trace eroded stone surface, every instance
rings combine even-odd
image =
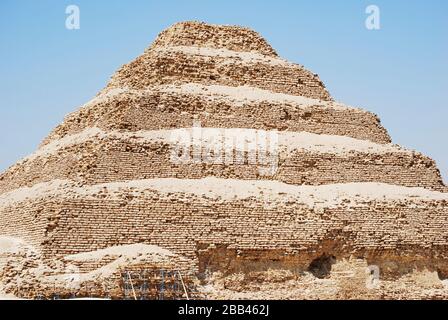
[[[366,299],[447,298],[448,256],[448,193],[434,161],[423,154],[394,145],[375,114],[334,102],[320,79],[302,66],[281,59],[264,39],[255,32],[245,28],[188,22],[177,24],[163,32],[141,56],[119,70],[99,95],[66,118],[43,142],[37,151],[0,174],[0,293],[5,297],[75,297],[127,298],[122,274],[132,273],[131,280],[140,286],[142,270],[151,274],[152,287],[160,285],[159,271],[167,272],[168,279],[177,283],[182,276],[185,287],[169,293],[171,298],[186,296],[216,299],[270,299]],[[258,132],[278,135],[278,149],[269,152],[278,165],[271,175],[259,175],[260,163],[238,163],[172,162],[172,150],[179,145],[172,137],[188,131],[197,121],[205,129],[213,129],[235,139]],[[250,144],[223,147],[224,152],[245,154],[258,145]],[[373,266],[379,270],[379,284],[371,288],[366,268]],[[195,156],[197,145],[192,141],[185,144]],[[148,293],[154,298],[161,293],[156,290]]]

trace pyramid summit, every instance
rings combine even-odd
[[[280,58],[272,47],[256,32],[242,27],[213,25],[197,22],[181,22],[163,31],[143,54],[117,71],[103,90],[93,99],[72,113],[44,139],[38,150],[6,170],[0,177],[0,278],[3,291],[29,298],[59,296],[129,297],[128,285],[141,288],[131,294],[141,297],[160,297],[160,288],[166,288],[164,281],[184,284],[163,292],[167,297],[230,298],[338,299],[357,298],[448,298],[448,290],[444,284],[448,274],[448,191],[433,160],[419,152],[395,145],[376,114],[334,101],[319,77],[302,66]],[[146,292],[145,282],[156,289]],[[366,275],[365,269],[376,271]]]
[[[255,32],[245,28],[236,27],[207,25],[202,23],[188,22],[177,24],[161,33],[152,45],[138,58],[120,69],[113,77],[106,89],[121,88],[140,89],[152,85],[192,83],[213,84],[229,86],[241,86],[246,85],[279,93],[292,94],[324,100],[332,100],[329,94],[319,77],[300,66],[279,58],[275,52],[265,40]]]
[[[276,58],[279,56],[272,47],[256,32],[248,28],[237,26],[232,26],[212,25],[200,22],[192,21],[177,23],[162,32],[150,47],[154,48],[158,47],[187,46],[204,47],[218,49],[226,49],[231,51],[244,52],[255,52],[262,55]]]

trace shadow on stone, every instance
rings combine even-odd
[[[310,264],[308,268],[309,273],[310,272],[316,277],[320,279],[328,278],[330,274],[332,266],[336,261],[336,257],[332,255],[323,254],[323,255],[313,260]]]

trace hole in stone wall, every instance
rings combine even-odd
[[[437,271],[438,276],[441,281],[447,280],[448,278],[448,271],[444,270],[442,270],[438,268]]]
[[[315,277],[322,279],[329,277],[331,270],[332,266],[336,261],[336,257],[332,255],[323,254],[323,255],[313,260],[310,264],[308,268],[308,271],[312,273]]]
[[[312,113],[310,112],[305,112],[301,117],[306,120],[308,120],[312,117]]]

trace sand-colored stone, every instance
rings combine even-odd
[[[274,298],[287,299],[448,299],[446,280],[448,276],[448,193],[435,162],[421,153],[395,145],[377,116],[367,111],[333,101],[319,77],[301,66],[282,59],[260,35],[246,28],[187,22],[177,24],[164,31],[140,57],[119,69],[105,88],[92,100],[71,114],[44,139],[38,150],[6,170],[0,178],[0,292],[28,298],[60,296],[94,296],[104,298],[124,298],[122,272],[170,270],[172,278],[183,274],[192,297],[216,299]],[[172,151],[182,144],[172,136],[190,135],[190,127],[199,122],[204,130],[212,129],[234,139],[257,134],[278,136],[278,150],[268,152],[278,167],[270,174],[260,174],[260,164],[248,161],[227,163],[173,162]],[[223,148],[223,152],[246,155],[259,147],[246,140],[247,144]],[[380,286],[368,288],[369,275],[365,271],[371,265],[380,269]],[[193,140],[183,144],[192,158],[204,152]],[[160,278],[152,278],[151,284],[156,285]]]

